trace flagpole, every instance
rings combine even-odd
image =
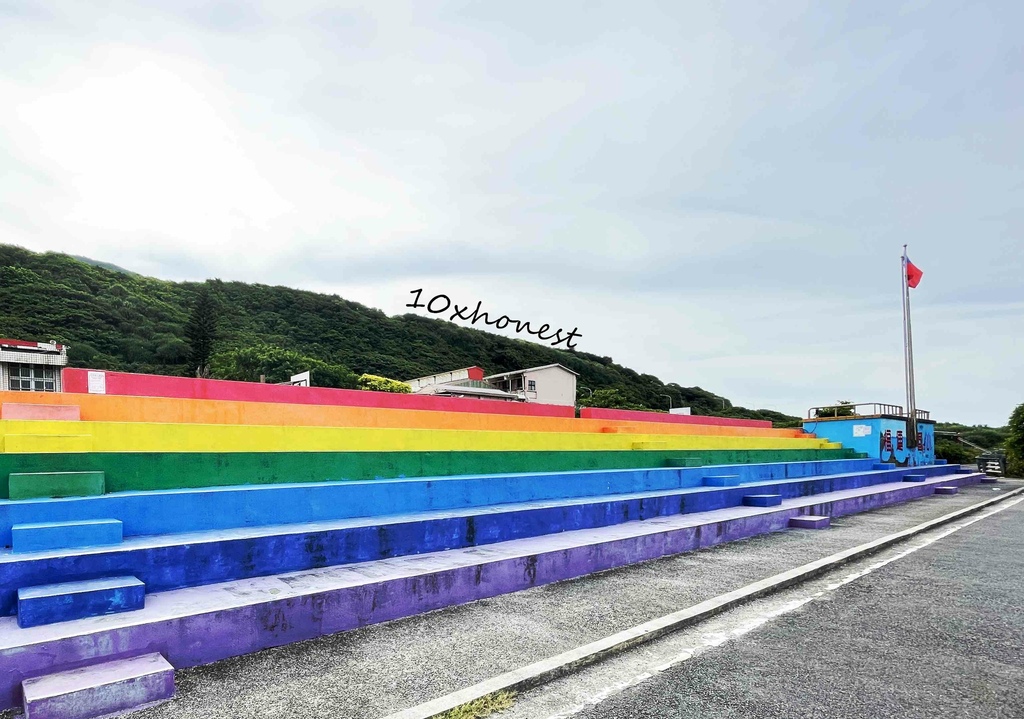
[[[905,243],[902,261],[903,308],[904,314],[905,377],[907,394],[907,443],[909,448],[914,448],[917,444],[916,402],[916,393],[913,362],[913,351],[911,313],[909,286],[907,271],[907,247]]]
[[[911,402],[910,377],[908,358],[908,345],[907,324],[908,312],[907,299],[908,295],[907,278],[907,257],[906,250],[907,246],[905,243],[903,254],[901,261],[901,293],[903,317],[902,318],[902,325],[904,352],[904,374],[906,397],[906,405],[908,409]]]

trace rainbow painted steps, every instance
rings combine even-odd
[[[0,553],[0,614],[22,613],[15,589],[45,583],[78,582],[100,577],[136,577],[152,592],[301,570],[498,543],[523,538],[739,506],[778,506],[790,499],[907,480],[906,470],[858,471],[832,475],[773,478],[727,475],[737,481],[723,488],[692,471],[662,470],[650,473],[596,473],[591,482],[535,482],[539,477],[478,478],[277,488],[270,491],[233,490],[210,492],[152,493],[131,498],[151,501],[132,507],[132,537],[120,544],[100,537],[104,546],[90,546],[97,533],[85,534],[80,548],[65,547],[63,552],[34,551],[36,534],[49,532],[51,525],[13,523],[14,550]],[[294,514],[332,514],[317,521],[252,527],[253,522],[275,519],[274,508],[288,504],[287,495],[301,501]],[[391,514],[376,500],[391,493],[413,497],[408,514]],[[166,507],[179,524],[160,533],[147,519],[157,507]],[[219,526],[200,531],[187,509],[204,506]],[[104,502],[77,501],[97,511],[116,514],[112,496]],[[763,467],[761,474],[797,474],[803,467]],[[926,467],[920,471],[928,477],[949,475],[944,467]],[[62,521],[67,528],[101,520]],[[208,501],[219,496],[234,500],[230,506]],[[19,534],[24,534],[29,551],[19,546]],[[503,479],[510,480],[505,487],[487,488]],[[262,502],[262,517],[250,512]],[[36,503],[40,513],[53,501]],[[242,505],[249,511],[243,518],[237,510]],[[13,503],[13,509],[24,509],[24,503]],[[234,515],[236,526],[224,526]],[[635,491],[656,484],[659,489]]]
[[[430,552],[147,594],[144,609],[20,629],[15,617],[0,617],[0,707],[12,707],[22,698],[21,681],[85,666],[149,654],[155,646],[176,669],[508,592],[788,527],[791,518],[809,515],[837,516],[931,495],[937,486],[958,486],[978,481],[980,474],[956,473],[956,466],[915,468],[915,473],[930,474],[923,481],[903,482],[900,470],[865,470],[862,475],[882,474],[895,481],[782,499],[781,505],[768,507],[735,506],[560,532],[438,552]],[[768,493],[768,488],[752,483],[748,486],[694,490],[708,497]],[[776,482],[775,494],[803,483]]]

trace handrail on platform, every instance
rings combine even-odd
[[[873,402],[866,403],[847,403],[809,408],[807,417],[809,419],[833,417],[862,416],[883,414],[904,417],[908,416],[901,405]],[[930,420],[930,411],[916,410],[916,419]],[[864,412],[856,410],[861,407],[871,407],[870,411]]]

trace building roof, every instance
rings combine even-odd
[[[475,395],[485,397],[491,397],[514,400],[519,398],[515,395],[496,388],[490,388],[453,384],[444,384],[435,386],[435,394],[446,394]]]
[[[483,379],[489,380],[502,378],[514,375],[522,374],[528,372],[558,367],[559,368],[574,375],[579,376],[579,373],[572,370],[558,363],[553,363],[551,364],[517,370],[504,373],[487,376]]]
[[[62,351],[66,346],[55,342],[49,343],[34,342],[14,339],[0,338],[0,346],[15,347],[45,351]]]
[[[472,370],[480,370],[481,374],[483,372],[482,368],[474,365],[469,367],[461,368],[453,370],[443,371],[420,377],[410,379],[408,380],[403,380],[408,383],[430,379],[438,376],[443,375]]]

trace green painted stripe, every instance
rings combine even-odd
[[[8,494],[11,499],[41,498],[50,497],[95,496],[104,494],[105,488],[104,471],[49,471],[47,472],[10,472],[8,479]]]
[[[851,449],[706,450],[488,452],[277,452],[255,453],[66,453],[0,454],[0,478],[11,473],[97,471],[106,473],[106,492],[204,487],[221,485],[263,484],[413,477],[679,466],[676,462],[690,459],[706,465],[806,461],[852,458],[858,456]]]

